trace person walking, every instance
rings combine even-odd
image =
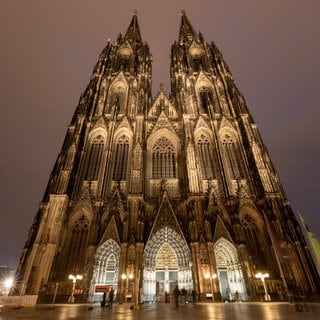
[[[112,307],[114,296],[114,291],[112,287],[111,288],[109,292],[109,307]]]
[[[196,291],[194,290],[192,290],[192,302],[195,303],[196,303],[196,297],[197,299]]]
[[[174,300],[176,308],[177,307],[179,307],[179,303],[180,291],[178,287],[178,286],[177,284],[173,292]]]
[[[104,292],[103,295],[101,303],[101,307],[104,308],[106,303],[106,292]]]
[[[181,291],[180,302],[181,306],[185,307],[186,309],[187,305],[187,290],[183,288]]]

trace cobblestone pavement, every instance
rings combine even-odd
[[[112,308],[102,308],[98,305],[72,305],[68,304],[64,305],[39,305],[34,308],[4,308],[0,313],[0,320],[8,320],[15,319],[29,320],[33,319],[40,320],[67,320],[71,319],[78,320],[102,319],[115,320],[192,320],[220,320],[227,319],[236,320],[240,319],[253,320],[297,320],[303,318],[303,320],[320,320],[320,304],[312,303],[304,305],[301,311],[296,311],[296,305],[287,303],[276,303],[270,302],[268,303],[205,303],[189,304],[188,307],[181,307],[177,308],[171,303],[166,304],[162,303],[156,304],[144,304],[140,310],[132,310],[129,304],[114,304]]]

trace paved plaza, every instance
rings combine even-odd
[[[22,308],[18,309],[12,308],[4,308],[0,314],[0,320],[18,319],[25,320],[35,319],[38,320],[67,320],[71,319],[78,320],[101,319],[116,320],[192,320],[220,320],[224,319],[237,320],[274,320],[281,319],[296,320],[300,319],[307,320],[320,320],[320,304],[312,303],[305,305],[302,311],[296,311],[296,305],[288,303],[270,303],[203,303],[191,304],[186,307],[182,307],[176,308],[173,303],[144,304],[140,310],[132,310],[129,304],[114,304],[112,308],[102,308],[98,305],[91,306],[86,304],[76,305],[54,305],[53,307],[49,305],[40,305],[35,308]]]

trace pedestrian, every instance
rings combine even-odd
[[[240,295],[238,291],[236,291],[235,294],[235,301],[238,302],[240,301]]]
[[[101,303],[101,307],[104,308],[106,303],[106,292],[104,292],[103,295]]]
[[[183,288],[181,291],[181,295],[180,297],[181,301],[180,301],[182,306],[185,307],[187,307],[187,290]]]
[[[173,294],[176,308],[177,307],[179,307],[179,301],[180,291],[178,287],[178,286],[177,284],[173,292]]]
[[[192,302],[195,303],[196,303],[196,291],[194,290],[192,290]]]
[[[114,291],[112,287],[111,288],[109,292],[109,307],[112,307],[114,296]]]

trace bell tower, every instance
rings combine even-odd
[[[296,287],[309,291],[316,291],[318,278],[314,272],[314,267],[310,265],[310,278],[315,279],[310,282],[297,270],[310,263],[308,253],[304,256],[299,255],[300,250],[304,250],[305,243],[295,216],[291,209],[267,150],[263,143],[257,127],[250,114],[243,96],[236,86],[230,70],[221,53],[215,44],[205,42],[203,35],[195,32],[185,13],[182,13],[178,40],[172,45],[170,70],[172,94],[176,108],[181,112],[184,150],[186,157],[186,177],[187,195],[188,235],[192,250],[193,263],[196,267],[199,291],[208,291],[208,277],[215,276],[214,284],[219,287],[219,295],[226,301],[230,293],[238,292],[243,299],[256,296],[260,286],[255,276],[258,270],[268,270],[270,277],[269,284],[278,288],[277,298],[286,295]]]

